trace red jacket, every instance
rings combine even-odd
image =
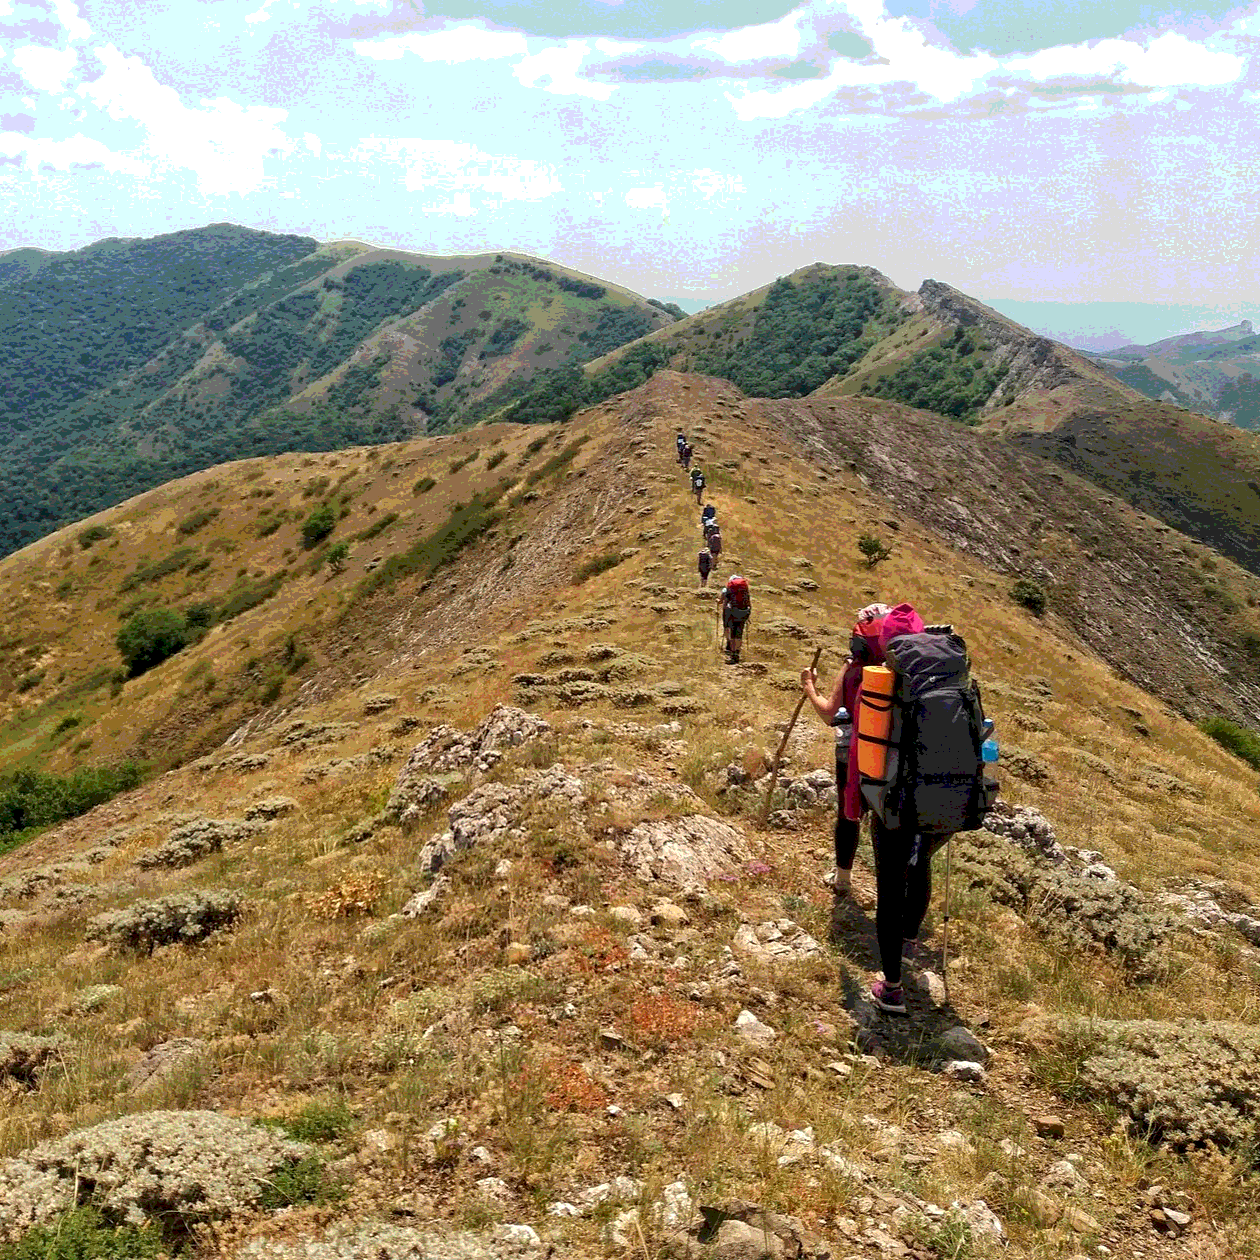
[[[858,716],[860,712],[862,665],[852,660],[846,668],[842,683],[842,702],[853,716],[844,802],[844,812],[847,819],[857,822],[864,811],[857,760]],[[882,665],[888,642],[900,635],[924,632],[924,623],[912,605],[904,603],[895,606],[880,623],[870,623],[860,628],[855,627],[855,632],[866,632],[873,653],[878,659],[866,663]],[[877,628],[877,634],[869,634]]]

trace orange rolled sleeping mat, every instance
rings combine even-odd
[[[862,776],[874,779],[883,779],[887,763],[888,747],[887,742],[892,723],[894,688],[894,672],[885,666],[865,666],[863,672],[858,719],[858,769]]]

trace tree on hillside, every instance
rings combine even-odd
[[[116,636],[116,644],[131,677],[135,677],[180,651],[186,645],[188,629],[185,619],[178,611],[162,608],[148,608],[136,613],[126,621]]]
[[[336,516],[331,504],[326,503],[312,511],[301,527],[301,533],[304,549],[311,550],[332,532],[336,524]]]

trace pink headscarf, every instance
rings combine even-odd
[[[854,703],[851,707],[854,719],[850,741],[848,771],[845,787],[844,806],[846,818],[852,821],[860,820],[862,810],[862,801],[860,787],[860,776],[857,765],[858,715],[860,711],[861,689],[859,684]],[[902,603],[895,606],[884,616],[879,638],[881,650],[886,651],[889,642],[900,635],[924,632],[924,622],[911,604]]]

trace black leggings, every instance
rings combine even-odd
[[[901,984],[903,940],[917,938],[931,900],[931,854],[945,842],[946,837],[924,836],[916,857],[914,853],[915,834],[908,830],[889,830],[873,817],[872,835],[877,891],[876,930],[884,977],[891,984]]]
[[[835,863],[837,868],[847,871],[852,869],[859,840],[860,822],[848,820],[845,814],[845,802],[848,749],[836,742],[836,779],[838,802],[834,834]]]

